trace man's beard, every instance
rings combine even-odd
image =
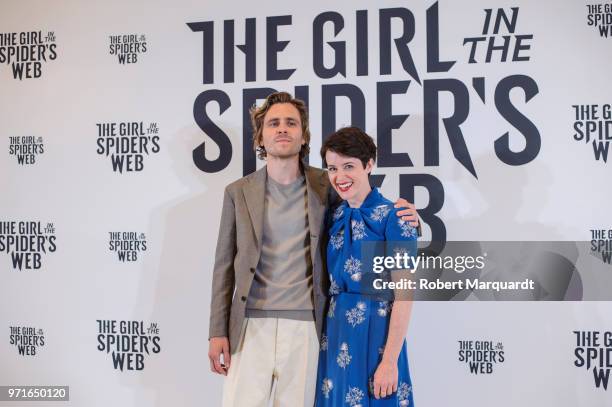
[[[289,159],[294,158],[299,155],[301,149],[301,145],[299,150],[290,150],[282,152],[277,152],[273,151],[271,152],[267,151],[267,156],[270,157],[281,159]]]

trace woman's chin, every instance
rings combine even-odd
[[[339,196],[342,200],[347,200],[349,197],[347,193],[340,190],[341,189],[336,188],[335,189]]]

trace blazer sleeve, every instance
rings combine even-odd
[[[221,218],[216,248],[212,282],[209,333],[209,338],[229,336],[229,320],[235,281],[234,261],[237,250],[236,233],[236,217],[234,201],[227,187],[224,194]]]

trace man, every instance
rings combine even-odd
[[[325,171],[308,166],[301,160],[308,156],[310,136],[307,111],[303,102],[284,92],[270,94],[262,106],[251,111],[254,132],[253,141],[259,157],[266,160],[265,167],[228,185],[225,190],[213,275],[209,341],[209,358],[212,371],[227,376],[224,386],[223,403],[224,407],[267,406],[271,398],[275,406],[313,406],[314,399],[318,352],[318,339],[321,335],[327,287],[321,248],[325,244],[323,222],[326,209],[337,197],[330,197],[329,181]],[[413,205],[403,201],[405,219],[418,226],[417,215]],[[270,394],[275,380],[275,392]]]

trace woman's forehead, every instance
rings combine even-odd
[[[360,159],[355,157],[346,156],[338,153],[331,150],[326,151],[326,162],[330,163],[332,162],[338,164],[340,164],[350,162],[360,162]]]

